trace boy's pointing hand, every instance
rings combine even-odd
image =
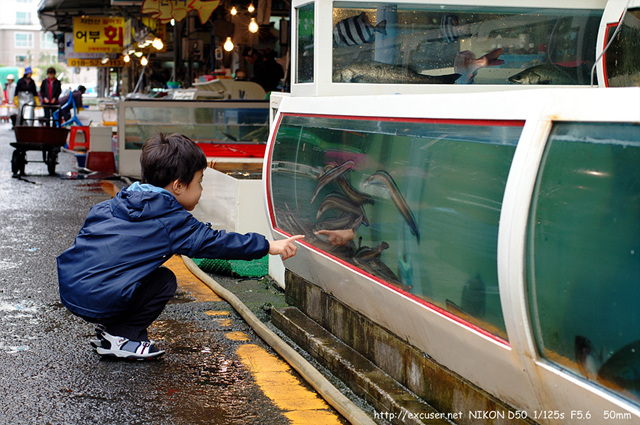
[[[274,255],[281,255],[282,259],[285,260],[295,255],[297,251],[297,246],[293,242],[299,239],[304,238],[304,235],[296,235],[286,239],[274,241],[270,241],[269,254]]]

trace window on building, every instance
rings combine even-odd
[[[15,38],[14,47],[17,48],[33,48],[33,34],[29,33],[15,33]]]
[[[14,65],[17,66],[27,66],[28,60],[28,59],[27,55],[16,55],[15,58]]]
[[[32,17],[30,12],[23,12],[19,11],[17,12],[16,13],[16,24],[21,25],[31,25],[32,23]]]

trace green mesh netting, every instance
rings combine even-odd
[[[251,277],[258,278],[268,275],[268,255],[263,258],[249,261],[241,260],[202,259],[193,259],[194,263],[203,271],[226,276],[247,278]]]

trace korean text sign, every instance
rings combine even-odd
[[[73,22],[74,40],[74,44],[75,52],[94,53],[121,53],[126,43],[124,39],[124,33],[125,21],[123,17],[75,17]]]

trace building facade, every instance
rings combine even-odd
[[[10,0],[3,2],[0,17],[0,66],[23,68],[30,65],[36,72],[36,67],[43,67],[57,62],[58,47],[52,33],[43,31],[39,22],[37,11],[39,0]]]

